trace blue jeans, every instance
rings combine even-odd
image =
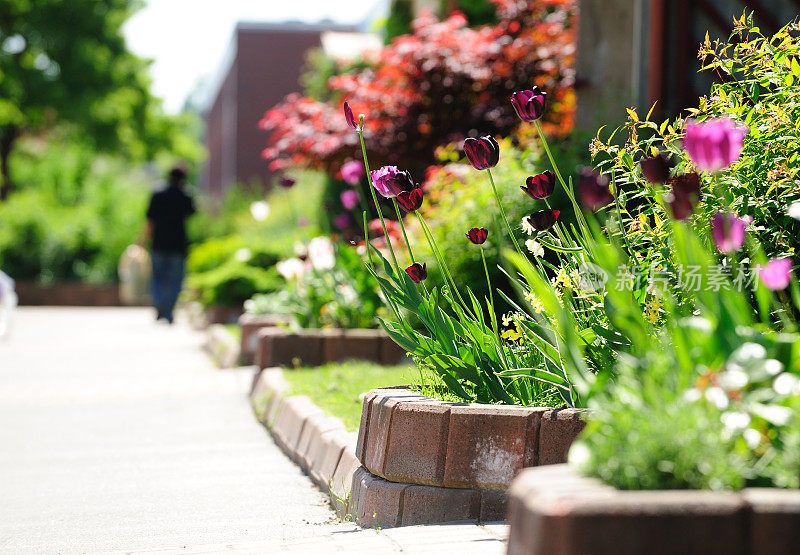
[[[172,321],[174,308],[181,290],[184,274],[185,255],[181,253],[154,251],[151,253],[152,265],[152,285],[154,306],[163,316]]]

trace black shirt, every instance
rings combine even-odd
[[[152,250],[156,251],[186,254],[188,245],[185,227],[185,220],[196,211],[192,198],[176,186],[171,186],[153,194],[147,211],[147,218],[153,223],[152,240]]]

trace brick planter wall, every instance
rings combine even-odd
[[[16,282],[15,289],[18,296],[20,305],[43,306],[125,306],[120,299],[118,285],[101,285],[85,283],[58,283],[47,286],[42,286],[28,282]]]
[[[273,327],[288,323],[289,318],[279,315],[264,315],[244,314],[239,317],[238,322],[241,328],[240,358],[242,363],[246,365],[253,364],[258,347],[258,338],[257,333],[261,328]]]
[[[267,327],[257,330],[257,350],[254,363],[261,368],[301,365],[315,366],[330,362],[337,362],[350,359],[360,359],[388,365],[399,364],[405,356],[405,351],[396,345],[383,330],[359,329],[353,330],[303,329],[294,331],[283,328]]]
[[[523,467],[565,462],[567,450],[584,426],[581,410],[473,404],[443,402],[423,396],[410,389],[374,389],[365,396],[356,454],[363,465],[372,474],[394,482],[442,487],[504,491]]]
[[[566,464],[524,470],[510,488],[509,514],[510,532],[508,550],[509,555],[585,555],[691,554],[704,555],[787,555],[798,552],[800,544],[800,491],[761,488],[747,489],[740,492],[721,492],[678,490],[660,491],[619,491],[594,479],[580,476]]]

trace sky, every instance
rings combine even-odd
[[[295,20],[313,23],[327,18],[340,23],[357,23],[364,19],[382,0],[147,0],[146,5],[125,24],[124,33],[130,49],[139,56],[155,60],[151,68],[154,94],[164,99],[165,109],[171,113],[180,111],[188,95],[194,91],[201,80],[212,80],[224,58],[236,23],[240,21],[265,21],[274,22]]]

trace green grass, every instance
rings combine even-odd
[[[388,367],[366,362],[350,362],[338,364],[333,363],[318,367],[306,367],[298,369],[285,369],[284,376],[291,386],[291,394],[299,394],[306,395],[327,412],[342,419],[349,431],[357,431],[361,419],[362,400],[359,396],[373,388],[408,384],[419,381],[419,372],[415,366],[405,365]]]

